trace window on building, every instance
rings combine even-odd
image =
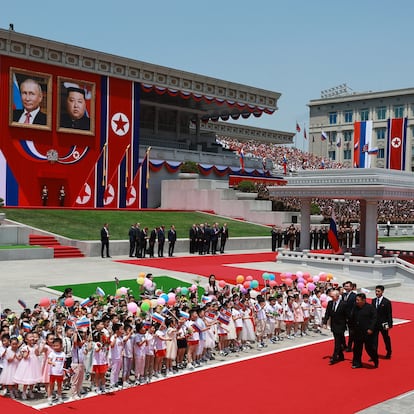
[[[385,150],[384,148],[380,148],[378,151],[378,156],[377,154],[378,159],[384,159],[385,157]]]
[[[337,160],[336,159],[336,151],[329,151],[328,154],[329,159],[333,161]]]
[[[336,124],[337,122],[337,112],[330,112],[329,115],[329,124]]]
[[[344,160],[351,160],[352,158],[352,153],[350,149],[346,149],[345,151],[344,149]]]
[[[377,140],[380,140],[385,139],[386,132],[386,128],[376,128],[375,131]]]
[[[382,107],[377,107],[376,110],[377,120],[385,120],[386,118],[386,107],[384,106],[380,106]]]
[[[331,144],[333,143],[334,145],[337,141],[337,132],[335,131],[331,131],[330,134],[329,139]]]
[[[344,138],[344,142],[351,142],[353,138],[353,131],[344,131],[343,134]]]
[[[353,121],[353,111],[351,110],[347,110],[346,112],[345,110],[344,117],[344,122],[347,123],[352,123]]]
[[[403,105],[397,105],[393,107],[394,111],[394,118],[403,118],[404,116],[404,109]]]
[[[369,110],[367,109],[361,109],[360,112],[360,118],[361,122],[364,121],[368,121],[369,119]]]

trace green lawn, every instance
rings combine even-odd
[[[75,284],[52,286],[47,286],[50,288],[62,292],[69,287],[73,289],[74,296],[82,298],[86,298],[95,294],[97,286],[98,287],[102,288],[106,295],[115,295],[117,287],[114,280],[109,282],[107,281],[79,284],[73,285]],[[172,288],[183,287],[188,287],[192,284],[167,276],[157,276],[152,279],[156,282],[156,287],[166,293]],[[136,279],[131,279],[129,280],[123,280],[119,281],[118,288],[123,287],[131,289],[135,298],[140,298],[139,291],[139,286]],[[204,291],[202,288],[198,288],[198,296],[200,297]]]
[[[6,213],[6,218],[12,220],[71,238],[79,240],[100,240],[100,230],[105,222],[109,223],[112,240],[123,240],[128,239],[128,231],[132,223],[139,222],[144,227],[151,229],[156,226],[165,225],[167,231],[173,223],[176,228],[178,238],[187,238],[192,224],[197,223],[211,223],[217,222],[221,224],[228,222],[230,237],[247,236],[245,237],[270,236],[270,229],[266,226],[251,224],[203,213],[193,212],[178,212],[150,211],[146,212],[93,210],[43,209],[9,209],[5,208],[1,210]]]
[[[378,238],[378,242],[397,242],[408,241],[414,241],[414,236],[403,236],[399,237],[392,236],[388,237],[380,237]]]

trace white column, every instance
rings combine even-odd
[[[301,224],[300,243],[300,247],[299,245],[301,251],[308,249],[310,249],[310,224],[311,202],[311,198],[302,198],[301,201]]]

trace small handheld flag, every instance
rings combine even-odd
[[[96,289],[96,295],[101,296],[99,297],[104,297],[105,295],[105,293],[102,288],[98,287]]]
[[[88,306],[92,305],[93,301],[91,298],[87,298],[83,300],[80,304],[81,307],[90,307]]]
[[[20,306],[24,309],[28,308],[27,307],[26,301],[25,303],[24,301],[20,299],[17,301]]]
[[[162,324],[165,322],[165,317],[158,313],[154,312],[152,315],[152,320],[155,322]]]
[[[76,321],[76,327],[78,328],[89,327],[90,325],[90,320],[86,317],[82,317]]]
[[[180,310],[179,312],[179,316],[186,319],[189,319],[190,316],[189,313],[188,313],[184,311]]]
[[[22,328],[24,332],[30,332],[32,329],[32,327],[30,323],[23,321],[22,324]]]

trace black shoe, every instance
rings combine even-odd
[[[352,352],[352,348],[348,347],[347,347],[343,350],[346,352]]]
[[[353,364],[352,367],[354,369],[362,368],[362,365],[357,364]]]
[[[330,359],[329,364],[329,365],[333,365],[339,362],[338,360]]]
[[[386,354],[385,359],[391,359],[391,354]]]
[[[112,257],[108,255],[107,258],[112,258]]]

